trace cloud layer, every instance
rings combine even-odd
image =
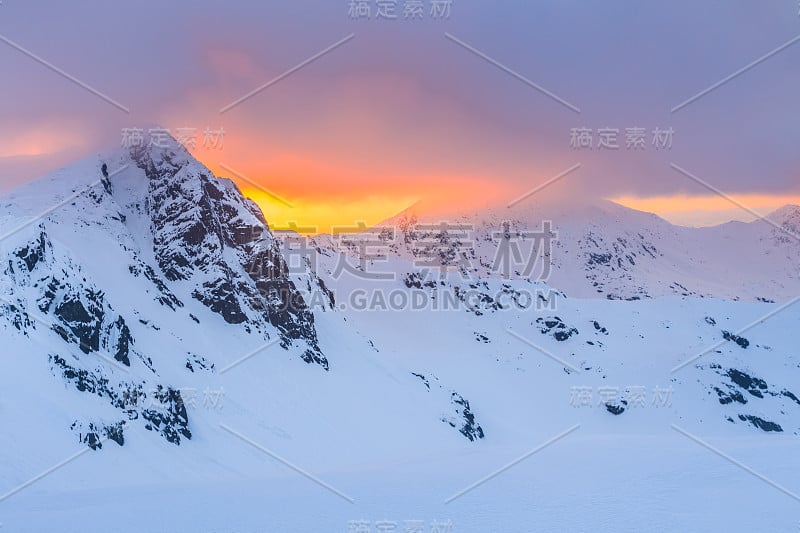
[[[0,169],[5,189],[79,156],[119,144],[122,128],[158,124],[171,128],[225,128],[222,150],[196,149],[197,156],[222,175],[224,164],[329,222],[373,218],[420,198],[459,202],[512,199],[579,162],[582,168],[553,187],[574,196],[636,198],[705,195],[709,191],[669,167],[674,162],[729,194],[779,196],[799,195],[800,85],[800,43],[789,46],[674,113],[673,108],[800,34],[800,19],[794,2],[779,0],[732,4],[723,0],[656,2],[511,1],[500,3],[454,1],[448,20],[433,19],[427,9],[423,20],[404,20],[399,0],[397,21],[374,19],[351,19],[347,1],[281,2],[158,2],[112,3],[90,0],[68,2],[7,2],[0,9],[0,63],[5,74],[0,102]],[[224,113],[219,110],[351,34],[354,38]],[[670,149],[659,149],[651,143],[654,128],[674,130]],[[626,148],[626,131],[637,127],[647,132],[645,148]],[[592,148],[569,145],[576,128],[592,130]],[[618,149],[597,148],[602,129],[617,132]],[[30,57],[30,53],[74,77],[72,81]],[[86,86],[131,110],[127,114],[89,90]]]

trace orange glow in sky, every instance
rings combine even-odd
[[[22,132],[15,132],[5,138],[0,138],[0,157],[38,156],[56,153],[81,144],[79,137],[71,134],[68,127],[60,125],[56,127],[45,127],[33,129]]]
[[[447,178],[434,179],[417,177],[413,181],[416,185],[404,189],[396,183],[388,183],[382,187],[371,187],[365,191],[345,191],[337,196],[315,195],[308,194],[298,197],[288,197],[263,189],[258,189],[246,183],[238,182],[243,194],[258,204],[273,229],[295,228],[298,232],[308,234],[354,232],[380,223],[415,205],[441,207],[438,211],[434,208],[425,211],[434,217],[440,212],[479,210],[491,195],[479,194],[481,190],[491,189],[485,183],[481,185],[469,180],[459,183]],[[418,185],[425,182],[425,188]]]
[[[414,203],[415,199],[411,197],[374,196],[332,202],[322,198],[310,198],[293,201],[288,204],[278,200],[272,195],[261,190],[246,186],[242,188],[243,194],[258,204],[270,226],[273,230],[292,229],[304,234],[337,233],[361,230],[360,223],[367,227],[373,226],[405,209]]]
[[[738,220],[748,222],[756,218],[753,214],[735,204],[728,199],[715,195],[689,196],[681,195],[641,198],[630,196],[615,197],[610,200],[630,208],[657,214],[663,218],[675,224],[689,226],[707,226],[719,224],[733,220]],[[785,205],[790,204],[800,205],[800,196],[745,194],[743,195],[730,195],[730,198],[763,216],[767,215]]]
[[[313,158],[285,153],[259,156],[256,150],[229,159],[237,162],[229,164],[225,155],[199,150],[195,153],[216,175],[232,179],[246,196],[258,204],[272,228],[294,228],[306,234],[350,232],[377,224],[420,202],[442,211],[461,211],[476,210],[490,201],[504,202],[516,195],[516,191],[474,176],[435,175],[398,169],[394,172],[382,170],[379,164],[358,167],[346,161],[334,161],[327,164]]]
[[[526,189],[546,180],[546,176],[531,177],[529,184],[503,185],[490,177],[443,175],[437,176],[410,171],[407,175],[389,172],[377,166],[356,167],[349,161],[333,161],[329,163],[295,153],[280,152],[261,158],[256,150],[249,149],[229,166],[246,179],[238,178],[212,159],[220,159],[221,155],[202,151],[196,154],[218,175],[232,178],[245,195],[256,202],[272,228],[296,228],[299,232],[309,234],[357,231],[360,225],[369,227],[394,216],[418,202],[445,212],[479,210],[484,206],[506,203]],[[656,214],[674,224],[688,226],[710,226],[734,220],[749,222],[756,217],[719,195],[673,195],[652,197],[619,196],[608,199],[627,207]],[[800,196],[752,194],[730,196],[736,201],[765,216],[786,204],[800,204]]]

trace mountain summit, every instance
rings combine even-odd
[[[529,255],[535,245],[534,239],[525,237],[550,228],[553,238],[547,250],[538,250],[538,262],[547,261],[547,268],[541,280],[573,297],[635,300],[670,295],[753,301],[785,301],[800,293],[800,283],[796,263],[800,248],[800,207],[788,206],[752,223],[731,223],[710,227],[693,228],[674,225],[654,214],[636,210],[605,200],[567,204],[546,203],[535,198],[511,207],[497,207],[477,212],[459,213],[446,217],[427,206],[415,205],[379,225],[385,232],[396,231],[398,235],[390,249],[392,255],[412,260],[424,255],[443,258],[446,263],[464,265],[470,276],[486,278],[499,277],[526,278],[524,264],[510,272],[499,272],[494,267],[502,255],[517,246],[520,257]]]

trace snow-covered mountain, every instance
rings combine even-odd
[[[379,225],[386,236],[388,253],[425,262],[434,261],[466,270],[471,277],[499,277],[543,279],[572,297],[633,300],[668,295],[707,297],[752,301],[782,301],[800,293],[800,207],[788,205],[760,220],[749,223],[733,222],[714,227],[696,228],[676,226],[653,214],[633,210],[608,201],[579,201],[568,205],[541,203],[532,199],[509,208],[493,208],[474,213],[445,216],[428,214],[424,206],[414,206]],[[373,250],[359,245],[356,237],[344,248],[355,255]],[[518,252],[522,261],[503,263],[502,258]],[[550,234],[553,242],[547,247],[536,235]],[[526,273],[527,259],[535,255],[532,271]],[[320,237],[326,243],[342,240]],[[375,238],[371,229],[366,239]]]
[[[698,434],[783,486],[800,475],[798,461],[773,459],[795,451],[800,433],[800,362],[796,335],[800,306],[794,306],[796,243],[763,222],[690,230],[608,203],[548,214],[541,207],[465,217],[468,235],[428,226],[408,213],[364,235],[314,238],[310,246],[296,234],[272,232],[259,209],[229,181],[215,176],[175,142],[167,148],[121,150],[84,160],[0,198],[0,331],[4,349],[0,365],[0,525],[11,531],[63,530],[178,531],[348,531],[365,522],[403,527],[406,522],[451,523],[453,531],[589,530],[699,529],[784,529],[795,524],[796,501],[691,441]],[[512,256],[508,272],[496,269],[501,242],[537,229],[548,219],[557,235],[547,282],[536,280],[544,261],[526,274],[529,236]],[[797,228],[797,209],[788,208],[772,215],[777,223]],[[622,527],[616,519],[634,500],[637,510]],[[712,487],[720,497],[711,503],[701,496]],[[665,497],[683,509],[677,517]]]
[[[185,393],[224,389],[222,375],[238,370],[271,348],[271,359],[283,359],[282,378],[300,388],[320,379],[332,368],[328,353],[338,353],[339,377],[344,358],[375,350],[368,340],[357,334],[333,308],[333,294],[305,261],[290,267],[257,206],[242,196],[231,181],[217,178],[175,142],[168,148],[135,149],[91,158],[20,189],[4,201],[3,271],[0,298],[4,335],[17,352],[33,354],[51,375],[33,372],[23,381],[14,366],[5,373],[27,388],[43,377],[43,400],[63,405],[59,394],[51,395],[48,390],[63,388],[99,405],[95,408],[67,410],[53,427],[94,448],[101,448],[106,437],[123,445],[129,432],[145,429],[176,445],[192,439],[194,426]],[[469,412],[469,402],[453,390],[445,389],[440,400],[421,400],[437,428],[442,419],[469,439],[481,431]],[[319,415],[337,402],[311,396]],[[255,375],[256,388],[268,377]],[[58,206],[40,217],[44,206]],[[293,368],[292,360],[303,361],[301,368]],[[320,339],[320,321],[327,335]],[[331,378],[333,388],[342,384]]]

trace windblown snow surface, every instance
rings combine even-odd
[[[0,521],[3,531],[127,532],[440,531],[796,531],[800,522],[800,306],[796,306],[798,243],[788,233],[797,229],[800,210],[788,206],[764,222],[691,230],[611,204],[598,204],[590,211],[487,213],[468,218],[478,244],[465,251],[445,231],[434,234],[443,274],[419,266],[423,215],[407,214],[389,254],[369,259],[336,236],[318,236],[300,258],[291,249],[298,236],[270,230],[260,211],[230,181],[217,178],[180,147],[115,152],[87,159],[0,198],[0,333],[3,347],[0,362]],[[488,268],[497,252],[492,231],[538,225],[547,217],[558,234],[549,284],[517,272],[501,277]],[[463,253],[482,268],[460,268],[453,262]],[[367,266],[389,276],[366,276]]]

